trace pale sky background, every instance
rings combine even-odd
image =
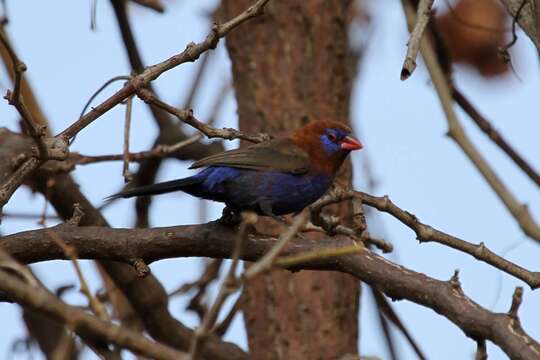
[[[396,0],[368,1],[372,13],[371,36],[352,99],[352,120],[365,146],[365,151],[354,154],[356,188],[363,189],[362,162],[368,155],[378,184],[375,194],[388,194],[397,205],[415,214],[426,224],[475,243],[482,241],[499,255],[519,243],[506,257],[531,270],[540,270],[538,245],[524,236],[503,205],[457,146],[445,136],[446,121],[422,63],[406,83],[398,80],[407,38],[400,2]],[[8,1],[10,21],[8,29],[19,55],[28,67],[28,76],[56,133],[75,121],[86,100],[107,79],[130,71],[112,9],[107,1],[98,1],[97,32],[90,31],[90,1]],[[515,285],[524,286],[524,302],[520,309],[523,328],[536,339],[540,339],[538,316],[540,290],[531,292],[525,284],[463,254],[436,244],[419,245],[411,231],[389,216],[380,215],[386,239],[394,243],[396,249],[389,259],[438,279],[449,279],[455,269],[459,269],[464,290],[473,300],[495,311],[507,311]],[[536,169],[540,169],[538,139],[540,124],[537,106],[539,91],[538,59],[528,38],[521,32],[513,53],[518,57],[516,67],[521,81],[512,75],[488,83],[470,69],[460,67],[456,73],[457,85]],[[133,5],[130,10],[135,36],[147,65],[158,62],[184,49],[187,42],[203,40],[210,26],[207,14],[216,4],[216,0],[200,1],[167,1],[167,12],[161,15]],[[430,310],[406,301],[392,303],[429,359],[473,359],[476,345],[449,321]],[[540,222],[540,193],[535,185],[469,121],[463,113],[458,111],[462,123],[477,146],[518,199],[528,204],[532,215]],[[124,107],[117,107],[81,132],[71,150],[88,154],[121,153]],[[90,200],[96,205],[123,185],[120,162],[78,167],[73,174]],[[155,198],[151,221],[154,227],[198,222],[197,199],[179,193]],[[193,106],[196,116],[205,120],[222,84],[230,80],[230,63],[222,42],[212,58],[201,89]],[[169,291],[199,276],[200,259],[172,259],[151,264],[152,271]],[[362,298],[360,349],[363,354],[389,358],[371,301],[368,295]],[[172,104],[180,104],[189,89],[196,66],[185,64],[165,74],[155,82],[160,98]],[[0,302],[0,359],[9,358],[11,344],[26,335],[19,306]],[[148,149],[157,134],[155,125],[145,104],[135,101],[132,127],[131,150],[136,151]],[[33,269],[50,288],[76,282],[70,263],[57,261],[32,265]],[[23,188],[17,191],[4,212],[40,213],[44,199]],[[105,215],[114,227],[130,227],[133,222],[133,201],[125,200],[116,203],[105,211]],[[159,175],[160,181],[189,175],[188,163],[168,159]],[[230,93],[217,121],[218,126],[237,126],[236,103]],[[197,326],[197,318],[184,310],[187,297],[171,300],[170,311],[188,326]],[[2,235],[39,227],[34,220],[15,220],[7,218],[0,224]],[[6,102],[0,102],[0,125],[17,131],[17,115]],[[226,339],[247,347],[240,317],[228,332]],[[100,287],[92,262],[83,261],[83,268],[95,291]],[[402,336],[396,332],[401,359],[416,359]],[[489,359],[505,359],[506,355],[488,342]],[[219,217],[222,204],[210,204],[209,220]],[[64,299],[75,304],[84,304],[82,295],[72,293]],[[1,93],[11,86],[3,71],[0,78]],[[121,85],[117,84],[110,87],[95,103],[102,100]],[[94,355],[87,351],[84,359],[93,359]],[[41,359],[40,352],[34,351],[35,358]],[[229,149],[237,143],[226,143]],[[27,358],[19,354],[11,358]]]

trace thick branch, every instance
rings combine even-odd
[[[380,290],[393,299],[406,299],[430,308],[446,317],[458,326],[472,339],[487,339],[498,345],[512,358],[537,359],[540,352],[540,345],[520,328],[514,326],[515,320],[511,315],[492,313],[475,303],[462,292],[458,282],[439,281],[397,265],[361,247],[357,253],[330,258],[316,259],[301,265],[295,265],[294,270],[305,269],[341,271],[350,274]],[[166,258],[200,256],[219,258],[230,258],[234,246],[233,242],[237,233],[235,229],[213,222],[207,224],[148,229],[113,229],[101,227],[78,227],[62,225],[51,229],[59,234],[66,243],[75,246],[81,258],[113,260],[127,262],[134,258],[141,258],[148,262]],[[0,246],[19,260],[25,263],[64,258],[63,252],[50,240],[43,236],[43,230],[35,230],[8,236],[0,240]],[[350,239],[333,238],[322,240],[296,239],[285,248],[282,255],[289,256],[322,248],[336,248],[350,245]],[[242,260],[254,261],[265,255],[276,243],[277,238],[252,235],[245,239],[242,251]]]

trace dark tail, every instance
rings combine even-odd
[[[194,185],[199,183],[203,180],[193,177],[189,177],[182,179],[174,180],[160,183],[143,186],[125,190],[116,194],[110,196],[105,199],[107,200],[111,200],[119,198],[128,198],[136,196],[154,195],[177,191],[182,190],[187,186]]]

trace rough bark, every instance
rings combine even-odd
[[[352,70],[347,40],[346,17],[349,1],[272,1],[267,5],[264,16],[247,31],[238,31],[230,34],[227,43],[233,66],[233,73],[241,130],[249,132],[266,132],[276,135],[288,134],[308,121],[326,119],[348,122]],[[251,283],[245,291],[246,297],[243,307],[251,356],[255,359],[332,359],[357,352],[359,282],[348,275],[305,271],[295,274],[277,270]],[[236,13],[249,4],[248,0],[223,1],[224,19]],[[347,163],[338,178],[338,182],[349,183],[351,176],[350,163]],[[346,205],[336,210],[343,216],[350,214],[350,207]],[[265,233],[271,232],[276,228],[267,223]]]

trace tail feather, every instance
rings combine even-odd
[[[203,180],[197,178],[191,177],[175,180],[153,184],[134,188],[125,190],[116,194],[114,194],[106,198],[106,200],[111,200],[119,198],[128,198],[138,196],[152,195],[156,195],[180,190],[188,186],[198,184]]]

